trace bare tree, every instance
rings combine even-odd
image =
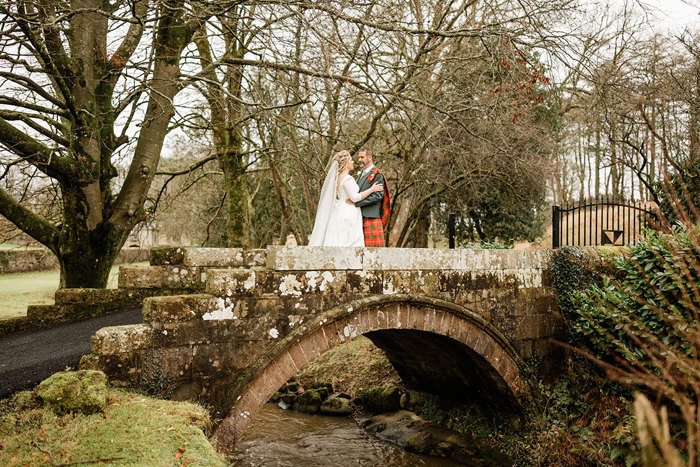
[[[114,258],[134,225],[144,218],[144,202],[155,173],[170,119],[174,112],[173,100],[178,90],[181,53],[203,21],[181,0],[107,2],[100,0],[69,1],[53,0],[42,2],[16,0],[0,4],[0,74],[2,93],[0,100],[0,143],[3,148],[4,178],[16,167],[31,165],[48,177],[58,188],[61,217],[54,223],[5,191],[0,189],[0,213],[57,255],[61,269],[61,287],[104,287]],[[115,184],[117,161],[121,158],[130,167],[120,187]]]

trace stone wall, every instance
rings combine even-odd
[[[200,267],[190,268],[180,263],[191,262],[189,253],[185,259],[187,248],[169,247],[148,250],[134,248],[123,248],[119,256],[119,260],[128,263],[150,259],[152,266],[140,266],[126,265],[120,267],[119,289],[58,289],[55,294],[55,304],[39,305],[28,305],[27,316],[8,319],[0,319],[0,335],[6,334],[23,330],[50,326],[58,323],[83,319],[128,308],[142,305],[144,298],[158,295],[162,296],[200,292],[204,290],[203,274],[204,268]],[[218,249],[193,249],[214,252],[219,261],[215,265],[221,266],[221,255]],[[176,267],[171,265],[171,261],[180,262]],[[227,250],[230,255],[232,251],[243,252],[243,250]],[[198,259],[196,252],[193,258]],[[46,252],[38,249],[35,251]]]
[[[0,274],[5,274],[46,270],[59,268],[58,261],[51,251],[43,248],[18,248],[14,249],[0,250]],[[147,261],[149,257],[149,250],[140,248],[123,248],[120,252],[116,259],[115,264],[125,264],[137,262]]]
[[[0,250],[0,274],[7,274],[19,272],[25,272],[45,270],[58,268],[58,262],[53,253],[46,249],[40,248],[29,248],[27,249],[14,249]]]

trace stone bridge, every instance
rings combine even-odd
[[[550,251],[295,247],[270,247],[265,250],[174,248],[152,250],[150,267],[121,267],[120,288],[140,293],[157,288],[163,295],[144,299],[143,324],[105,328],[93,335],[91,352],[80,365],[105,371],[113,384],[142,388],[165,397],[206,401],[220,420],[213,437],[220,449],[230,450],[249,420],[283,383],[326,351],[355,336],[365,335],[384,351],[408,388],[501,408],[518,409],[520,400],[530,389],[533,367],[542,377],[556,372],[562,362],[562,352],[549,339],[562,337],[563,329],[548,271]],[[191,294],[168,295],[185,290]]]

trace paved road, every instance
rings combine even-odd
[[[141,307],[137,307],[80,321],[60,324],[48,329],[32,330],[0,336],[0,398],[6,397],[14,392],[34,386],[50,375],[67,367],[76,368],[82,355],[90,352],[90,338],[98,329],[108,326],[142,323]]]

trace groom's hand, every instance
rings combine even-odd
[[[345,202],[350,205],[354,205],[355,204],[352,200],[348,198]]]

